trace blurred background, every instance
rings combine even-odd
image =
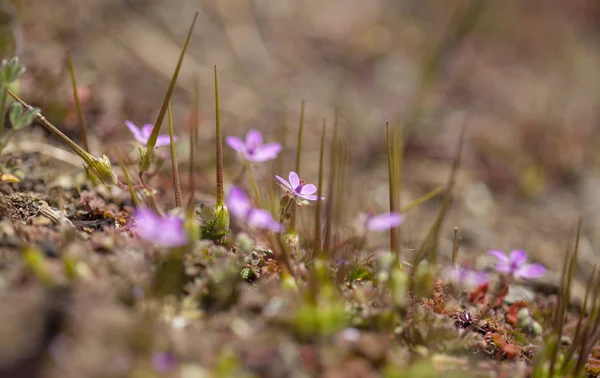
[[[316,178],[320,129],[323,117],[332,126],[335,107],[340,111],[339,129],[349,152],[348,190],[350,209],[384,211],[387,201],[385,122],[403,125],[405,146],[402,199],[405,204],[447,181],[462,125],[468,128],[462,168],[456,183],[456,201],[442,232],[441,254],[449,255],[453,227],[460,227],[464,254],[477,256],[492,248],[506,250],[522,248],[553,269],[560,267],[571,229],[579,216],[585,216],[580,269],[582,277],[589,273],[599,244],[600,210],[599,132],[600,110],[600,2],[593,0],[327,0],[235,0],[0,0],[0,56],[9,57],[17,53],[29,69],[21,82],[20,93],[70,136],[78,140],[78,128],[65,52],[71,51],[96,155],[106,151],[114,142],[133,144],[124,120],[141,125],[155,119],[195,10],[200,13],[172,102],[178,136],[187,141],[195,75],[200,83],[202,159],[213,160],[214,114],[213,64],[218,66],[224,135],[244,135],[251,127],[260,129],[269,141],[279,140],[287,146],[279,175],[292,169],[300,105],[306,99],[303,176],[313,183]],[[410,212],[403,230],[405,249],[418,247],[440,204],[435,199]],[[207,168],[206,191],[211,192],[213,173]],[[180,143],[181,159],[187,158],[186,143]],[[227,148],[227,160],[232,164],[236,156]],[[238,169],[231,164],[230,177]]]

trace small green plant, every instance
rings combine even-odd
[[[0,63],[0,155],[9,141],[16,133],[32,123],[35,117],[39,113],[39,109],[32,107],[25,109],[19,104],[14,102],[9,102],[8,90],[17,83],[22,74],[25,72],[25,67],[19,61],[18,56],[8,60],[4,59]],[[10,123],[13,128],[9,131],[4,133],[6,114],[8,110]]]

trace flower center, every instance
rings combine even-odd
[[[304,179],[300,179],[299,185],[295,188],[295,192],[298,194],[301,194],[302,189],[305,184],[306,186],[306,181]]]

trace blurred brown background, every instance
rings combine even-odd
[[[173,99],[178,134],[186,136],[192,99],[194,72],[199,76],[202,119],[200,136],[209,154],[214,133],[213,64],[219,67],[224,134],[242,135],[252,127],[267,133],[269,140],[281,139],[281,129],[286,130],[286,171],[291,168],[300,102],[307,100],[304,175],[314,181],[321,119],[325,116],[331,126],[335,106],[340,109],[340,130],[350,148],[351,177],[348,192],[354,194],[355,209],[386,209],[385,122],[404,123],[406,150],[403,198],[405,204],[446,181],[462,123],[468,122],[468,137],[456,189],[457,200],[443,231],[442,253],[448,255],[453,226],[461,227],[464,251],[482,254],[489,249],[523,248],[554,269],[560,266],[570,230],[579,215],[585,215],[581,271],[583,277],[596,260],[600,225],[600,172],[598,168],[600,106],[600,3],[593,0],[516,0],[496,1],[474,0],[253,0],[2,0],[4,36],[15,32],[19,52],[29,70],[20,87],[25,98],[41,107],[50,120],[77,137],[77,121],[69,107],[70,85],[64,51],[70,48],[81,88],[89,93],[85,105],[93,134],[107,145],[130,137],[123,123],[126,118],[140,124],[153,122],[195,10],[200,14]],[[417,247],[437,209],[437,201],[432,201],[411,212],[403,231],[405,248]],[[13,39],[4,37],[3,55],[13,55]]]

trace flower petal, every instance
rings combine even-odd
[[[366,225],[367,228],[373,231],[383,231],[391,229],[396,227],[400,225],[403,221],[403,215],[393,212],[391,213],[383,213],[372,217],[367,220]]]
[[[315,185],[311,184],[307,184],[303,186],[301,190],[301,194],[314,194],[316,191],[317,193],[317,188]]]
[[[281,177],[277,175],[275,175],[276,179],[280,181],[282,185],[286,187],[289,190],[293,192],[294,190],[294,189],[286,180]]]
[[[488,254],[497,258],[501,264],[502,263],[509,264],[509,259],[507,255],[503,252],[499,250],[490,250],[489,252],[488,250]]]
[[[183,226],[183,221],[180,217],[173,216],[162,217],[159,229],[154,231],[156,244],[166,247],[175,247],[183,245],[187,243],[187,235]]]
[[[151,135],[154,125],[152,124],[146,124],[142,126],[141,131],[142,136],[144,137],[146,141],[148,141]]]
[[[298,197],[300,197],[308,200],[315,201],[319,199],[320,198],[316,195],[308,194],[298,194]],[[321,200],[323,200],[326,198],[322,197],[321,196]]]
[[[546,273],[546,268],[541,264],[528,264],[521,266],[515,273],[516,278],[537,278],[542,276]]]
[[[274,220],[270,213],[268,211],[261,209],[252,209],[248,214],[248,224],[252,227],[262,229],[267,229],[275,232],[279,232],[282,228],[280,223]]]
[[[136,125],[131,122],[127,120],[126,119],[125,123],[133,135],[136,140],[140,143],[145,145],[147,142],[147,138],[144,138],[141,132],[137,127]]]
[[[245,219],[251,207],[249,199],[245,192],[240,188],[236,186],[232,186],[230,190],[226,199],[226,204],[231,214],[233,214],[235,217]]]
[[[246,151],[245,145],[241,138],[234,136],[228,136],[226,139],[226,143],[233,149],[241,153],[245,153]]]
[[[163,146],[170,145],[170,136],[168,135],[159,135],[157,138],[156,142],[155,147],[159,147]],[[174,136],[174,142],[176,142],[177,138],[178,137]]]
[[[292,170],[289,174],[289,182],[293,190],[294,190],[299,186],[300,182],[300,181],[299,177],[297,173],[293,171]]]
[[[255,129],[252,129],[247,133],[246,138],[245,144],[246,148],[256,148],[261,145],[263,144],[263,140],[261,132]]]
[[[249,160],[257,162],[262,162],[270,160],[275,159],[281,150],[282,148],[281,144],[277,143],[269,143],[260,146],[256,148],[253,154],[248,157],[248,161]]]
[[[527,255],[525,251],[521,250],[512,250],[510,254],[509,259],[510,263],[515,267],[519,267],[526,263],[527,259]]]

